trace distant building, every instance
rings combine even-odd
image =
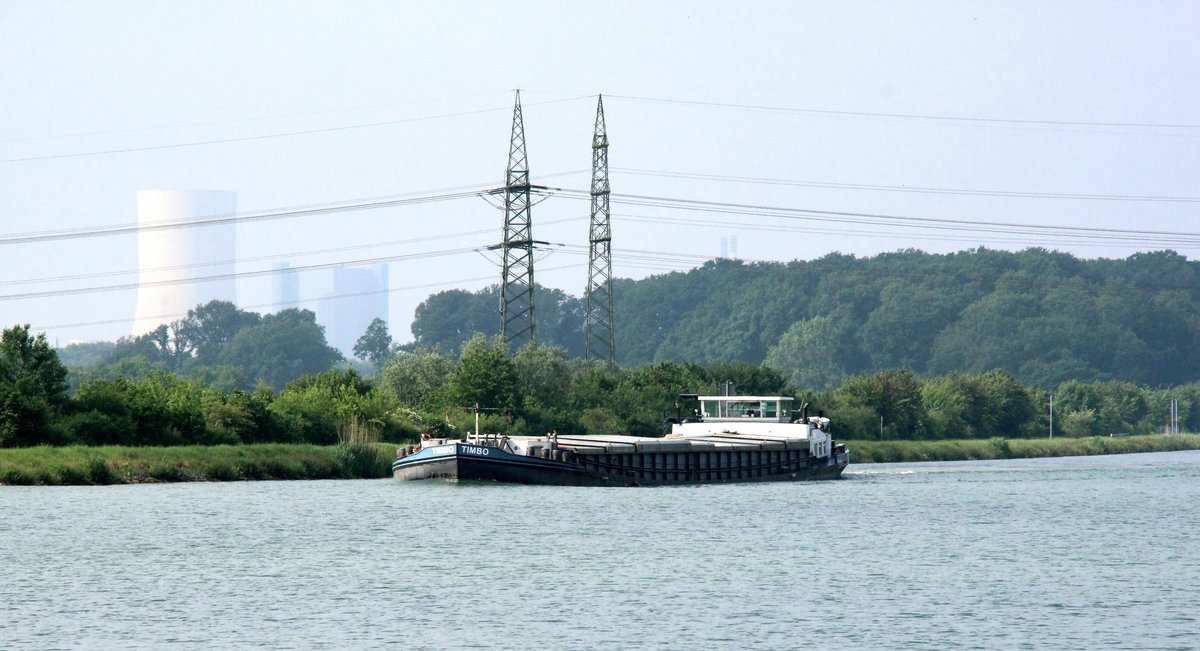
[[[299,283],[298,273],[286,262],[272,264],[271,286],[272,290],[272,304],[274,311],[282,310],[297,307],[300,300]]]
[[[720,240],[720,258],[737,258],[737,235],[733,235],[728,237],[722,237]]]
[[[236,193],[217,191],[141,190],[137,192],[139,285],[134,323],[131,334],[140,335],[179,318],[198,305],[214,300],[236,301],[235,270],[236,231],[233,222],[202,226],[171,227],[180,223],[236,214]],[[207,282],[172,282],[199,277],[217,277]]]
[[[325,327],[325,333],[328,344],[340,350],[347,358],[353,358],[353,349],[358,339],[362,336],[373,319],[388,320],[389,297],[388,288],[388,268],[386,263],[369,268],[341,268],[333,270],[333,287],[331,293],[320,299],[318,303],[317,316],[318,322]]]

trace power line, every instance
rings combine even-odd
[[[8,143],[112,135],[119,135],[184,128],[215,126],[321,115],[390,108],[415,104],[425,103],[438,100],[427,99],[384,104],[287,113],[254,117],[204,121],[131,128],[34,136],[0,139],[0,143]],[[503,91],[486,92],[469,94],[463,97],[496,95]]]
[[[345,267],[363,266],[408,260],[457,255],[476,251],[480,247],[464,247],[464,248],[344,261],[299,266],[283,270],[260,270],[175,279],[78,288],[63,289],[0,295],[0,301],[108,292],[137,289],[141,287],[154,287],[211,282],[225,280],[265,276],[283,272],[294,273]]]
[[[467,278],[391,288],[384,290],[374,290],[358,292],[326,295],[322,297],[292,301],[265,303],[243,306],[238,309],[248,310],[288,306],[317,302],[328,299],[339,299],[381,294],[451,286],[472,282],[495,280],[493,275],[479,277]],[[135,317],[122,318],[71,323],[66,324],[38,325],[31,329],[41,331],[64,328],[70,328],[135,322]],[[186,317],[188,313],[174,313],[157,315],[149,318],[155,320],[178,319]],[[548,268],[547,271],[553,271],[583,267],[582,263]]]
[[[1005,244],[1016,244],[1029,246],[1082,245],[1098,247],[1160,246],[1165,248],[1192,249],[1200,247],[1200,241],[1192,245],[1174,240],[1157,240],[1130,238],[1093,239],[1060,235],[1051,236],[1049,240],[1045,234],[1036,234],[1030,238],[977,236],[972,237],[937,234],[921,234],[920,239],[930,241]],[[883,230],[873,230],[803,227],[795,225],[750,223],[742,222],[732,225],[727,221],[680,218],[622,213],[617,216],[618,221],[692,226],[721,229],[735,227],[739,230],[812,234],[845,235],[874,238],[896,238],[896,233]],[[974,233],[982,231],[968,231]]]
[[[160,220],[143,223],[135,222],[92,227],[0,234],[0,245],[126,234],[142,231],[148,231],[195,227],[234,222],[248,222],[274,219],[326,214],[337,212],[393,207],[485,195],[493,186],[489,183],[473,183],[461,185],[389,195],[348,199],[325,203],[290,206],[230,214],[208,215],[186,220]],[[574,175],[590,171],[585,169],[577,169],[543,175],[539,178],[550,178]]]
[[[237,265],[246,263],[295,258],[366,249],[411,244],[430,241],[493,233],[494,229],[488,228],[407,239],[311,250],[207,262],[140,269],[132,269],[18,280],[0,281],[0,286],[21,285],[124,276],[144,273],[156,273],[217,266]],[[584,216],[576,216],[543,222],[548,225],[583,220]],[[282,272],[289,270],[277,270]]]
[[[235,223],[241,223],[312,216],[455,200],[477,196],[482,189],[420,196],[398,195],[383,198],[272,210],[206,216],[189,220],[158,221],[143,225],[131,224],[27,233],[18,233],[0,237],[0,245],[21,244],[107,236]]]
[[[175,149],[211,145],[255,141],[279,138],[367,129],[402,124],[446,119],[501,111],[506,109],[494,107],[433,115],[311,129],[278,132],[245,136],[164,144],[56,154],[0,159],[0,163],[11,163],[88,157],[115,154]],[[548,100],[530,105],[541,105],[566,102],[591,96],[581,96],[572,98]]]
[[[1114,195],[1020,191],[979,190],[918,186],[901,186],[869,184],[824,182],[755,177],[679,172],[630,168],[612,168],[618,172],[645,176],[774,185],[913,193],[1051,199],[1187,203],[1200,203],[1200,197],[1137,195]]]
[[[473,111],[464,111],[434,115],[424,115],[418,118],[403,118],[392,120],[380,120],[373,123],[322,127],[322,129],[308,129],[296,131],[283,131],[272,133],[259,133],[253,136],[242,136],[231,138],[219,138],[181,143],[154,144],[143,147],[130,147],[115,149],[103,149],[92,151],[75,151],[65,154],[50,154],[38,156],[23,156],[16,159],[0,159],[0,163],[59,160],[60,159],[82,159],[89,156],[102,156],[110,154],[132,154],[141,151],[153,151],[167,149],[177,149],[207,145],[263,141],[269,139],[299,136],[311,136],[315,133],[333,133],[343,131],[352,131],[387,126],[453,118],[458,118],[485,113],[494,113],[505,110],[502,108],[480,108]],[[578,100],[583,97],[569,97],[564,100],[549,100],[542,102],[536,102],[530,106]]]
[[[750,215],[873,226],[989,234],[1037,236],[1034,242],[1015,240],[1020,243],[1047,244],[1046,236],[1058,238],[1057,242],[1111,246],[1150,244],[1175,247],[1200,245],[1200,236],[1185,232],[1062,226],[891,215],[694,200],[667,197],[613,194],[611,199],[618,203],[708,213]],[[268,275],[282,270],[260,270],[181,279],[19,293],[0,296],[0,301],[133,289],[139,287],[203,282]],[[440,199],[474,196],[479,192],[470,192],[344,205],[324,206],[318,208],[213,218],[184,223],[176,222],[161,224],[163,228],[224,222],[239,219],[273,218],[396,205]],[[302,271],[364,265],[476,251],[478,247],[352,260],[294,267],[286,271]],[[0,244],[105,234],[122,231],[125,226],[102,230],[12,237],[0,240]],[[720,227],[728,227],[727,223],[630,215],[622,218],[638,221]],[[10,284],[81,279],[118,275],[121,271],[3,283]],[[585,191],[552,188],[547,191],[578,199],[591,198]],[[739,228],[789,231],[794,229],[779,225],[738,224]],[[306,252],[312,254],[369,248],[374,244]],[[926,234],[924,238],[959,241],[964,238]],[[425,241],[453,236],[440,235],[410,241]],[[197,265],[179,265],[184,268],[214,265],[222,263],[202,263]],[[864,234],[860,231],[833,231],[824,232]],[[490,231],[481,230],[457,235],[480,234]],[[671,256],[671,262],[680,261],[680,256]],[[286,256],[264,256],[253,260]],[[822,232],[806,228],[806,232]],[[697,260],[709,259],[698,255]]]
[[[929,229],[1033,234],[1038,233],[1069,233],[1082,237],[1102,238],[1116,236],[1158,236],[1191,242],[1200,241],[1200,236],[1188,232],[1033,224],[895,215],[847,211],[839,211],[685,199],[644,195],[612,194],[612,201],[620,204],[726,214],[755,215],[815,221],[828,221]],[[585,191],[555,188],[555,192],[578,200],[588,198]]]
[[[912,119],[916,120],[987,124],[1105,127],[1195,129],[1200,129],[1200,124],[1177,123],[1123,122],[1095,122],[1087,121],[975,117],[927,114],[853,111],[821,109],[798,107],[744,104],[625,95],[606,95],[607,97],[635,101],[730,109],[868,118]]]

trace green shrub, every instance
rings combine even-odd
[[[100,485],[106,485],[115,483],[116,477],[112,469],[105,458],[94,456],[88,458],[85,463],[85,475],[88,483]]]
[[[342,476],[352,478],[373,478],[386,476],[390,466],[387,459],[381,454],[377,448],[369,444],[353,443],[347,443],[336,446],[334,456],[338,463]]]
[[[152,464],[149,469],[148,474],[154,480],[165,482],[179,482],[188,481],[189,477],[182,467],[174,463],[167,462],[163,463]]]
[[[64,466],[57,469],[58,483],[62,485],[83,485],[91,483],[85,473],[80,469],[73,466]]]
[[[237,469],[229,464],[222,462],[214,462],[208,468],[206,474],[207,479],[213,481],[236,481],[240,479]]]
[[[38,483],[34,477],[24,471],[15,469],[7,469],[0,473],[0,484],[15,485],[33,485]]]

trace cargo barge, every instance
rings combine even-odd
[[[540,437],[515,437],[473,434],[463,439],[425,439],[420,446],[401,447],[391,468],[397,481],[429,479],[478,480],[526,484],[596,486],[635,486],[838,479],[849,461],[849,452],[823,431],[830,421],[822,417],[808,417],[807,408],[792,410],[793,398],[776,396],[709,396],[683,395],[666,437],[548,435]],[[688,416],[683,418],[681,404],[695,403]]]

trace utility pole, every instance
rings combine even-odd
[[[1053,437],[1053,394],[1051,394],[1049,398],[1049,416],[1050,434],[1049,438],[1052,439]]]
[[[504,242],[492,248],[502,249],[502,277],[500,307],[500,331],[511,351],[531,342],[536,343],[534,304],[534,274],[533,255],[535,242],[532,237],[531,206],[531,189],[519,89],[516,93],[510,141],[510,150],[504,190]]]
[[[615,364],[613,305],[611,285],[612,269],[611,256],[610,189],[608,170],[608,144],[602,99],[601,95],[598,99],[592,149],[591,214],[590,218],[588,284],[586,293],[585,358],[589,360],[605,360],[611,368]]]

